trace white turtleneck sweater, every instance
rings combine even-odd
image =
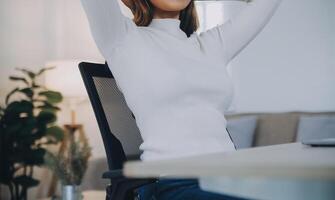
[[[188,156],[207,153],[232,151],[236,150],[226,130],[227,121],[224,116],[224,112],[230,105],[234,94],[232,81],[227,71],[227,65],[262,29],[269,20],[278,6],[281,0],[255,0],[247,5],[236,17],[230,19],[225,23],[214,27],[199,34],[195,32],[189,37],[179,28],[180,20],[171,18],[155,19],[146,27],[137,26],[132,20],[122,14],[117,0],[81,0],[88,19],[92,35],[100,51],[106,60],[125,99],[128,106],[135,116],[137,125],[140,131],[143,142],[139,147],[143,152],[140,158],[144,161]]]

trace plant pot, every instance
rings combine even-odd
[[[82,200],[82,196],[81,192],[80,185],[62,185],[62,198],[60,199],[65,200]]]

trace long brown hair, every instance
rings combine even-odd
[[[154,7],[150,1],[151,0],[131,0],[131,6],[129,6],[129,7],[132,12],[134,16],[133,20],[136,25],[139,26],[148,26],[151,22],[153,18]],[[179,17],[180,23],[180,28],[185,32],[188,37],[194,32],[198,29],[199,25],[198,16],[197,14],[195,5],[193,0],[191,0],[191,1],[188,6],[184,9],[180,11]]]

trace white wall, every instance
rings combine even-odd
[[[318,1],[312,0],[284,0],[282,4],[267,27],[261,33],[231,64],[232,66],[234,79],[236,86],[236,111],[290,111],[295,110],[324,111],[335,110],[335,50],[334,52],[335,44],[334,40],[335,30],[335,8],[333,0],[322,0]]]
[[[87,23],[82,9],[78,0],[69,0],[71,1],[59,0],[55,1],[51,0],[32,0],[28,1],[20,0],[0,0],[0,47],[0,67],[1,71],[0,86],[1,91],[8,91],[9,85],[7,79],[8,75],[15,73],[14,67],[18,66],[33,69],[38,69],[44,65],[46,61],[58,59],[76,59],[85,58],[103,60],[98,51],[90,35]]]

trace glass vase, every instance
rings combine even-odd
[[[81,189],[79,185],[62,185],[62,198],[60,199],[65,200],[82,200],[82,198]]]

